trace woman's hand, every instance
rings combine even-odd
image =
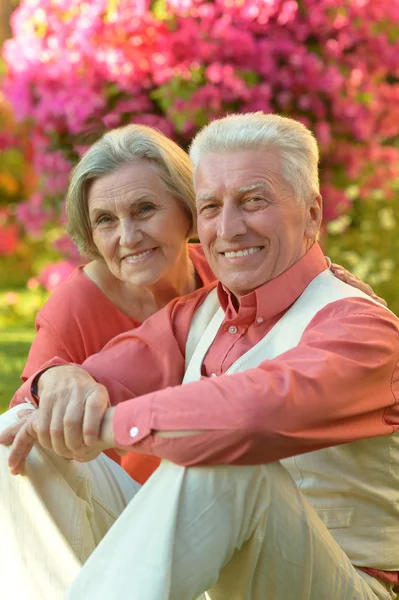
[[[362,281],[360,278],[346,270],[345,268],[340,265],[334,263],[330,263],[329,267],[332,272],[337,278],[346,283],[360,290],[375,300],[383,306],[387,306],[387,302],[382,298],[376,295],[374,291],[370,285]]]

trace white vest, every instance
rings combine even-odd
[[[399,570],[399,433],[337,446],[296,456],[281,461],[310,502],[335,539],[354,565],[372,567],[387,570]],[[373,303],[374,301],[358,290],[338,280],[328,271],[324,271],[312,281],[299,298],[262,340],[241,357],[226,372],[230,374],[255,367],[264,361],[272,359],[298,344],[304,331],[317,312],[327,305],[337,300],[350,297],[362,297]],[[224,319],[215,288],[208,295],[195,314],[191,324],[186,346],[186,372],[183,383],[199,380],[202,362]]]

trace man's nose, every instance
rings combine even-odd
[[[139,242],[143,239],[143,234],[140,228],[139,224],[130,219],[126,219],[121,221],[120,226],[120,246],[133,247]]]
[[[218,237],[227,241],[229,241],[239,236],[243,235],[247,232],[247,228],[244,216],[238,207],[233,207],[224,207],[223,208],[219,216],[218,229]]]

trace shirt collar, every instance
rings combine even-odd
[[[217,291],[220,304],[226,314],[228,320],[237,318],[241,314],[256,311],[255,318],[267,320],[288,309],[297,299],[315,277],[328,268],[326,260],[318,243],[315,243],[309,251],[296,263],[277,277],[269,281],[241,298],[238,311],[234,308],[233,295],[222,283],[218,283]]]

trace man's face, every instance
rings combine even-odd
[[[208,153],[200,160],[195,177],[198,217],[198,234],[208,261],[217,278],[238,298],[250,292],[285,271],[302,257],[312,245],[320,225],[321,215],[321,198],[317,195],[305,205],[296,200],[293,189],[282,179],[279,155],[272,149]]]

